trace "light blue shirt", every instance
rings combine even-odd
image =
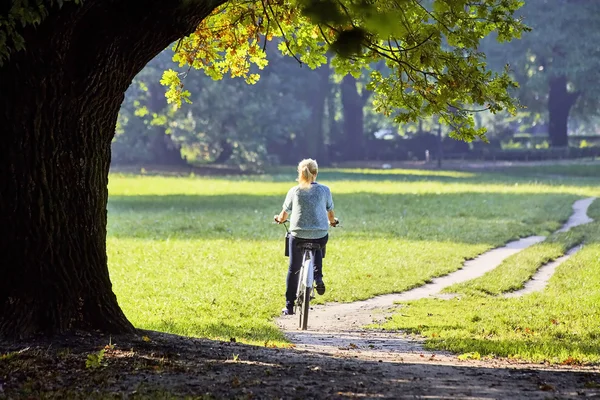
[[[293,236],[304,239],[318,239],[327,235],[329,226],[327,212],[333,209],[334,206],[330,190],[327,186],[314,182],[308,188],[303,188],[298,185],[291,188],[288,192],[282,208],[290,215],[290,231]]]

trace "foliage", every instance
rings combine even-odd
[[[126,93],[124,102],[122,103],[118,118],[112,145],[112,153],[111,162],[115,164],[137,163],[151,161],[155,161],[150,149],[151,135],[155,132],[149,131],[146,122],[137,110],[136,105],[140,104],[139,96],[143,96],[141,86],[136,78]]]
[[[482,3],[472,3],[461,0],[404,1],[398,2],[384,0],[369,4],[364,2],[321,0],[296,0],[284,1],[263,0],[259,1],[229,1],[201,23],[194,33],[177,44],[175,58],[180,64],[203,69],[211,77],[219,79],[228,73],[232,76],[243,76],[252,84],[259,78],[251,69],[251,64],[261,69],[266,65],[264,46],[275,36],[284,37],[278,46],[281,51],[314,69],[326,61],[326,51],[331,50],[338,55],[333,64],[339,73],[358,76],[361,69],[383,60],[390,70],[388,75],[376,70],[371,71],[368,88],[375,93],[374,104],[376,110],[400,123],[414,121],[423,116],[437,115],[456,130],[450,135],[469,141],[476,137],[484,137],[484,129],[476,129],[468,107],[477,106],[495,112],[505,109],[514,112],[514,105],[506,90],[514,85],[506,73],[496,74],[486,69],[485,56],[477,50],[480,40],[493,31],[498,32],[498,38],[503,41],[519,36],[524,26],[512,16],[522,2],[515,0],[493,0]],[[170,88],[168,94],[169,101],[177,103],[187,96],[177,73],[166,71],[164,81]]]
[[[39,25],[52,9],[62,8],[64,2],[72,2],[76,4],[80,4],[81,0],[16,0],[7,2],[0,9],[0,66],[9,59],[13,52],[25,49],[25,41],[20,31],[23,26],[30,25],[35,26]]]
[[[102,349],[96,353],[92,353],[87,356],[86,363],[85,362],[86,368],[92,369],[96,369],[102,366],[105,366],[104,359],[106,349]]]
[[[492,68],[499,69],[509,61],[512,75],[519,84],[520,88],[515,94],[528,111],[542,116],[547,121],[547,104],[550,79],[562,76],[568,77],[568,89],[570,93],[578,94],[579,98],[573,112],[579,119],[586,121],[598,114],[598,70],[595,61],[600,55],[596,44],[600,39],[600,3],[592,1],[569,0],[565,1],[545,0],[528,0],[519,11],[531,31],[519,40],[500,45],[489,39],[482,41],[482,50],[487,54]]]
[[[215,81],[195,71],[189,71],[186,80],[186,87],[191,89],[193,102],[177,107],[165,104],[157,111],[152,111],[155,93],[147,88],[155,84],[172,56],[171,50],[165,50],[146,67],[136,78],[128,91],[120,113],[121,123],[113,144],[114,163],[137,161],[131,158],[138,156],[137,162],[154,162],[148,148],[150,136],[156,134],[152,127],[160,125],[175,143],[181,147],[188,161],[204,163],[216,161],[231,163],[260,165],[267,161],[268,148],[271,143],[286,143],[293,139],[300,141],[309,129],[309,123],[313,117],[310,105],[312,93],[318,85],[314,71],[308,70],[278,54],[271,54],[271,63],[263,72],[263,79],[250,87],[242,81],[225,77],[221,80]],[[228,149],[232,154],[228,157],[221,157]]]

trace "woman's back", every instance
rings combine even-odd
[[[296,186],[290,189],[286,197],[283,207],[286,212],[291,213],[290,226],[290,232],[296,237],[308,239],[319,239],[327,234],[329,225],[327,212],[333,209],[333,203],[331,193],[329,188],[316,182],[311,183],[308,187]]]

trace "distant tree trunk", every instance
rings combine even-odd
[[[182,158],[181,153],[180,146],[173,141],[171,135],[166,134],[166,126],[153,126],[150,144],[150,149],[153,155],[153,159],[157,164],[166,165],[187,165],[186,161]],[[148,86],[150,94],[149,106],[149,110],[154,113],[159,113],[163,112],[167,106],[164,87],[158,83],[153,83]]]
[[[567,91],[567,79],[563,75],[555,78],[550,79],[549,96],[548,101],[549,123],[549,131],[550,145],[553,147],[564,147],[568,146],[568,117],[571,109],[579,96],[579,93],[571,93]]]
[[[437,137],[437,167],[441,169],[442,168],[443,154],[443,150],[442,129],[442,124],[440,123],[438,124]]]
[[[304,150],[303,158],[308,157],[315,158],[324,165],[328,163],[328,158],[326,153],[325,142],[324,124],[326,99],[329,91],[329,75],[330,73],[328,65],[325,65],[316,70],[316,84],[315,90],[310,93],[309,102],[312,116],[310,125],[310,129],[305,136],[305,143],[301,146]]]
[[[336,119],[336,106],[335,101],[337,90],[334,85],[330,85],[330,88],[327,99],[328,126],[329,136],[330,141],[333,143],[339,140],[340,132],[339,125]]]
[[[330,165],[330,159],[328,149],[325,144],[325,131],[326,119],[325,121],[326,102],[331,88],[330,79],[331,70],[328,63],[319,69],[319,84],[322,91],[322,95],[319,99],[319,121],[318,128],[319,136],[317,153],[319,162],[320,165],[325,166]]]
[[[330,83],[328,78],[329,85],[326,99],[327,121],[327,127],[329,143],[327,147],[328,159],[330,162],[337,157],[336,155],[339,151],[338,147],[341,142],[341,135],[339,123],[336,120],[336,99],[339,87]]]
[[[341,85],[341,97],[343,109],[343,127],[345,140],[344,143],[344,157],[348,160],[362,160],[365,154],[364,149],[365,145],[363,108],[368,98],[368,92],[363,93],[363,95],[359,94],[356,83],[358,82],[352,75],[346,75],[343,79]]]
[[[221,151],[217,157],[214,161],[215,164],[222,164],[226,162],[230,159],[233,154],[233,149],[234,149],[232,145],[226,138],[222,138],[219,142],[219,146],[221,147]]]
[[[0,149],[0,331],[0,337],[23,337],[39,333],[50,334],[77,329],[130,333],[134,329],[119,307],[110,282],[106,256],[107,189],[111,142],[124,93],[134,77],[153,57],[175,40],[192,31],[218,4],[207,2],[149,0],[145,2],[86,0],[80,6],[66,1],[61,9],[52,8],[49,15],[40,25],[23,30],[27,50],[14,53],[8,63],[0,68],[0,123],[2,129],[2,145]]]

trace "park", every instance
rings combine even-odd
[[[181,1],[178,7],[152,0],[146,8],[100,0],[13,4],[0,12],[0,116],[5,144],[0,150],[1,191],[0,300],[0,399],[174,398],[212,399],[431,398],[526,399],[600,397],[600,138],[591,61],[600,56],[589,44],[558,41],[549,47],[548,26],[593,26],[600,6],[566,2],[544,9],[541,0],[468,3],[460,0],[364,3],[348,1],[237,2]],[[318,182],[330,188],[340,225],[330,230],[323,270],[327,291],[311,299],[308,329],[299,330],[297,317],[282,315],[288,259],[284,254],[285,228],[273,222],[289,189],[297,183],[297,162],[310,157],[319,161]],[[120,17],[112,29],[99,22]]]

